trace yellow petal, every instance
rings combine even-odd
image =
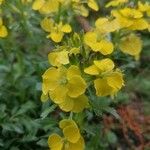
[[[112,43],[106,40],[101,40],[100,43],[100,50],[99,50],[103,55],[107,55],[112,53],[114,49],[114,47]]]
[[[59,6],[59,2],[55,0],[47,0],[44,4],[40,9],[40,11],[39,9],[40,13],[45,14],[53,13],[54,12],[58,12]]]
[[[7,28],[3,25],[1,26],[0,27],[0,37],[2,37],[3,38],[7,36],[8,34]]]
[[[124,84],[123,75],[121,72],[116,72],[118,71],[114,72],[111,74],[109,74],[111,75],[106,78],[107,80],[108,85],[112,87],[114,90],[116,92],[121,89],[121,88]]]
[[[75,66],[76,65],[71,65],[68,70],[67,73],[67,77],[68,79],[72,78],[72,77],[77,75],[78,76],[82,75],[80,73],[79,67]]]
[[[57,43],[61,42],[62,39],[64,34],[62,33],[64,32],[51,32],[50,36],[47,37],[51,37],[52,40]]]
[[[84,69],[84,72],[91,75],[98,75],[99,74],[99,70],[98,67],[94,66],[96,65],[92,65]]]
[[[114,10],[110,12],[112,13],[111,14],[115,17],[117,22],[119,23],[120,28],[123,28],[131,26],[133,23],[133,19],[127,18],[122,16],[119,12],[120,11]]]
[[[67,89],[68,87],[68,93],[67,94],[71,97],[77,97],[81,95],[85,92],[86,88],[86,84],[84,80],[81,76],[74,76],[68,80]]]
[[[45,95],[47,94],[49,90],[53,90],[58,86],[58,82],[57,82],[59,78],[59,73],[57,69],[52,67],[47,70],[46,71],[43,75],[42,77],[43,79],[42,90]]]
[[[65,137],[68,141],[72,143],[76,143],[79,139],[80,138],[80,134],[79,130],[76,126],[72,125],[68,126],[63,129],[63,133]]]
[[[106,96],[111,95],[113,89],[111,89],[113,88],[109,86],[106,79],[105,78],[103,79],[99,78],[100,79],[96,79],[94,82],[94,86],[96,90],[96,95],[99,96]]]
[[[68,149],[66,150],[84,150],[85,148],[85,143],[83,137],[81,136],[79,140],[75,143],[70,143],[69,141],[68,145]]]
[[[48,141],[48,145],[51,150],[62,150],[63,144],[63,139],[57,134],[53,134],[49,136]]]
[[[66,99],[60,104],[59,105],[60,109],[61,109],[66,112],[68,112],[72,110],[74,103],[72,98],[68,97],[66,97]]]
[[[41,25],[42,29],[46,31],[47,32],[51,32],[52,31],[54,22],[50,19],[49,18],[45,18],[41,21]]]
[[[130,55],[135,56],[139,55],[142,49],[142,42],[140,38],[134,34],[132,34],[122,39],[119,45],[120,49],[122,52]]]
[[[45,1],[46,0],[35,0],[32,6],[33,11],[34,10],[38,10],[44,5]]]
[[[76,98],[73,98],[74,104],[73,105],[72,112],[77,113],[81,112],[86,108],[89,106],[88,99],[85,95],[82,95]]]
[[[101,27],[104,23],[108,22],[108,19],[106,18],[98,18],[95,23],[95,25],[97,28]]]
[[[65,33],[70,33],[72,30],[71,26],[68,24],[66,24],[62,26],[61,31]]]
[[[115,66],[113,61],[111,59],[107,58],[105,59],[103,59],[98,61],[94,61],[94,63],[96,66],[97,67],[98,67],[101,72],[104,72],[113,70],[114,66]]]
[[[72,120],[70,119],[64,119],[59,122],[59,127],[62,129],[66,128],[68,126],[72,125],[77,127],[76,123]]]
[[[141,18],[143,19],[139,19],[133,20],[132,26],[131,24],[128,28],[130,30],[143,30],[148,28],[148,23],[145,19]]]
[[[66,95],[68,91],[68,90],[65,86],[61,85],[57,86],[53,91],[49,91],[50,98],[52,99],[52,102],[53,100],[56,104],[60,104],[64,101],[65,101],[67,95]]]
[[[88,0],[88,6],[94,10],[97,11],[99,10],[98,4],[94,1],[96,0]]]
[[[94,32],[87,32],[84,36],[84,40],[85,44],[86,44],[91,47],[91,45],[96,43],[97,41],[97,34]]]

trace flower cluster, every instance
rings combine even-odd
[[[83,137],[81,135],[79,129],[77,125],[73,120],[69,119],[64,119],[59,122],[59,126],[63,133],[63,137],[62,137],[55,133],[50,135],[48,139],[48,144],[50,149],[53,150],[63,150],[61,149],[66,150],[83,150],[85,146]]]
[[[124,0],[112,0],[105,4],[104,8],[108,10],[107,17],[101,15],[90,25],[90,29],[85,33],[79,32],[72,22],[77,22],[78,15],[86,17],[89,15],[90,10],[99,11],[99,2],[95,0],[35,0],[32,6],[33,10],[40,12],[44,17],[40,24],[43,30],[48,33],[47,37],[57,44],[53,50],[48,54],[48,59],[51,66],[47,69],[43,75],[42,92],[41,100],[45,101],[49,98],[56,104],[58,105],[60,109],[66,112],[77,113],[81,112],[85,109],[91,108],[89,89],[95,97],[109,96],[114,99],[118,92],[124,85],[124,74],[117,64],[114,63],[113,58],[113,54],[120,51],[127,55],[131,55],[137,60],[139,59],[142,48],[142,41],[137,31],[146,30],[150,30],[150,4],[147,2]],[[75,149],[84,150],[84,141],[75,122],[71,120],[64,120],[59,123],[60,127],[63,131],[64,136],[63,138],[56,134],[52,134],[48,140],[49,146],[51,149],[66,150]]]

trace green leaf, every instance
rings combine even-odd
[[[55,105],[50,106],[52,107],[47,108],[43,111],[41,115],[42,119],[46,118],[47,117],[49,113],[53,112],[54,110],[57,106]]]

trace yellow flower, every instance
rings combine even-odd
[[[138,36],[134,34],[130,34],[129,36],[122,38],[120,43],[119,45],[120,49],[122,52],[133,56],[137,59],[139,58],[140,53],[142,49],[142,42],[140,38],[139,36],[138,38]]]
[[[7,28],[3,25],[3,22],[1,17],[0,20],[0,37],[3,38],[7,36],[8,34]]]
[[[86,84],[84,80],[81,76],[79,68],[77,66],[71,65],[67,70],[66,68],[62,66],[58,68],[56,68],[52,67],[47,70],[42,77],[43,77],[43,81],[42,90],[45,95],[46,95],[48,92],[51,98],[55,103],[60,104],[64,102],[67,96],[71,97],[72,98],[76,98],[84,93],[86,89]]]
[[[95,23],[96,29],[98,29],[98,33],[99,32],[102,34],[108,34],[108,33],[116,31],[120,29],[120,25],[117,19],[109,20],[106,18],[98,18]]]
[[[100,10],[99,9],[98,5],[95,0],[88,0],[88,3],[87,3],[89,7],[96,11]]]
[[[128,2],[128,0],[111,0],[111,1],[107,3],[105,7],[107,8],[111,6],[114,7],[116,7],[117,6]]]
[[[87,32],[84,36],[84,40],[85,44],[89,46],[93,51],[102,53],[103,55],[107,55],[112,53],[114,49],[114,48],[113,44],[109,41],[105,39],[101,39],[101,37],[99,40],[98,34],[95,32]]]
[[[124,84],[123,75],[119,69],[113,70],[115,65],[114,64],[112,60],[108,58],[98,61],[94,61],[94,63],[93,65],[88,67],[89,68],[85,68],[84,72],[90,75],[92,75],[96,76],[96,79],[94,81],[94,86],[96,90],[96,95],[99,96],[106,96],[110,95],[112,96],[116,95],[117,92],[121,89]]]
[[[41,13],[43,14],[47,14],[57,12],[59,8],[59,4],[58,0],[35,0],[33,3],[32,8],[33,10],[37,10]]]
[[[50,52],[48,56],[49,62],[52,66],[58,66],[65,65],[69,63],[69,55],[68,57],[69,52],[65,50],[59,52],[55,51],[57,52]]]
[[[57,134],[54,134],[56,133],[50,135],[48,139],[48,145],[51,150],[84,150],[85,145],[84,140],[80,133],[79,129],[77,125],[73,120],[69,119],[63,119],[63,120],[59,122],[59,126],[62,130],[63,134],[63,137],[62,137]]]
[[[68,24],[64,24],[61,22],[58,24],[54,23],[54,21],[48,18],[46,18],[41,21],[41,26],[45,31],[50,33],[47,37],[47,38],[51,38],[53,41],[58,43],[59,41],[60,43],[64,35],[64,33],[70,33],[72,30],[71,26]]]
[[[148,28],[148,24],[146,20],[143,17],[143,13],[141,11],[131,8],[125,8],[121,9],[119,11],[115,10],[114,10],[111,12],[113,16],[114,16],[120,25],[121,28],[126,28],[130,30],[143,30]]]

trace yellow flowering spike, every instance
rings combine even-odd
[[[75,125],[71,125],[69,126],[68,126],[63,129],[63,133],[65,137],[68,141],[72,143],[76,143],[79,139],[81,137],[78,127],[74,126]]]
[[[80,95],[81,95],[85,92],[86,88],[86,84],[84,80],[81,76],[71,76],[73,77],[69,78],[69,81],[67,85],[68,90],[68,94],[67,92],[68,96],[69,96],[74,98],[79,96]]]
[[[137,56],[135,57],[139,56],[142,49],[142,42],[140,38],[134,34],[130,34],[129,36],[122,38],[120,44],[119,43],[120,50],[124,53],[134,56]]]
[[[114,66],[115,66],[113,61],[111,59],[107,58],[105,59],[103,59],[99,61],[94,61],[95,66],[102,72],[105,72],[113,70]]]
[[[63,129],[68,126],[72,125],[77,127],[76,123],[72,120],[70,119],[64,119],[59,122],[59,126],[62,130]]]
[[[144,17],[143,16],[143,14],[139,11],[135,9],[129,8],[125,8],[123,9],[122,9],[119,11],[121,14],[122,15],[125,17],[130,18],[134,18],[135,19]]]
[[[63,139],[57,134],[53,134],[49,136],[48,141],[48,145],[51,150],[62,150],[63,144]]]
[[[98,67],[94,66],[96,65],[92,65],[84,69],[84,72],[90,75],[98,75],[99,74],[99,70]]]
[[[58,52],[53,52],[49,53],[48,58],[50,64],[54,66],[61,66],[62,64],[65,65],[69,63],[69,58],[68,54],[69,52],[65,50]]]
[[[99,96],[107,96],[111,94],[113,89],[112,88],[112,87],[107,84],[107,79],[104,78],[104,79],[99,78],[94,81],[94,86],[96,90],[96,95]]]
[[[107,3],[105,7],[107,8],[111,6],[114,7],[119,6],[117,5],[123,4],[129,1],[127,0],[111,0],[111,1]]]
[[[41,22],[41,26],[43,30],[47,32],[51,32],[53,28],[54,24],[53,20],[52,20],[48,18],[44,18]]]
[[[99,9],[98,5],[95,0],[88,0],[88,3],[87,3],[89,7],[96,11],[100,10]]]
[[[71,26],[68,24],[66,24],[62,26],[61,31],[65,33],[70,33],[72,30]]]
[[[45,1],[46,0],[36,0],[33,2],[32,9],[34,10],[38,10],[44,5]]]
[[[7,28],[3,25],[1,26],[0,27],[0,37],[2,37],[3,38],[7,36],[8,34]]]
[[[84,150],[85,148],[85,143],[83,137],[81,136],[79,140],[78,139],[77,143],[70,143],[69,141],[68,145],[68,149],[66,150]]]

